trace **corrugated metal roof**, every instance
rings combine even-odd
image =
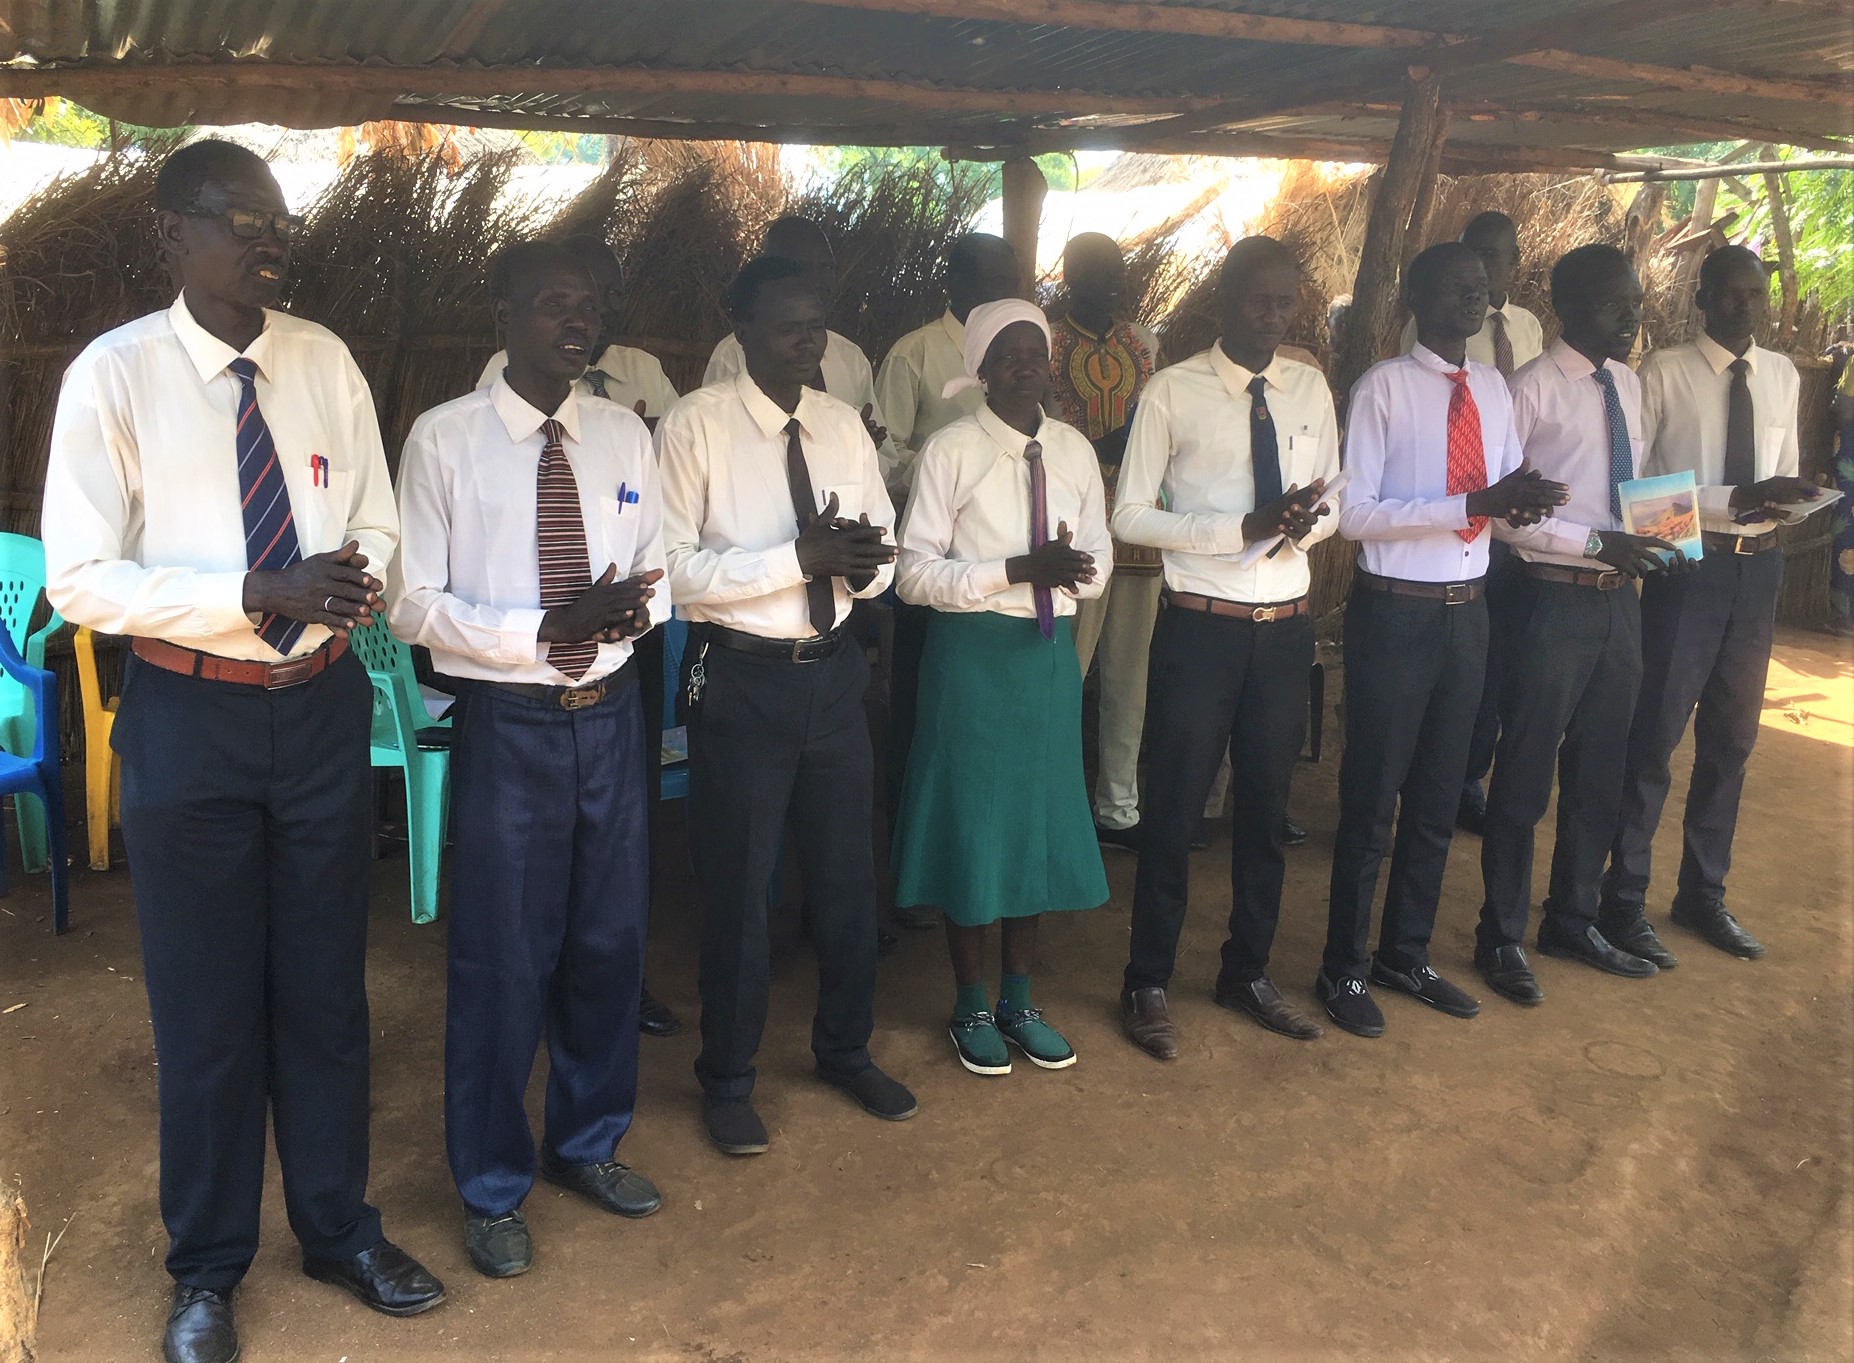
[[[888,0],[672,0],[91,0],[87,3],[0,0],[0,94],[65,93],[111,116],[143,124],[261,120],[307,127],[394,117],[624,130],[619,120],[642,120],[641,131],[1036,148],[1084,136],[1097,145],[1166,137],[1211,152],[1218,136],[1199,127],[1166,128],[1164,117],[1228,100],[1218,127],[1242,149],[1267,138],[1357,143],[1363,156],[1389,140],[1395,116],[1363,108],[1335,114],[1331,104],[1395,102],[1405,67],[1425,51],[1113,30],[1135,6],[1056,0],[1022,9],[1077,22],[1024,22],[999,5],[946,0],[945,13],[922,13]],[[1854,28],[1838,0],[1770,0],[1727,6],[1639,0],[1636,23],[1575,23],[1549,43],[1581,55],[1662,68],[1642,78],[1498,62],[1450,74],[1444,96],[1512,114],[1453,123],[1451,149],[1547,148],[1599,162],[1608,151],[1697,140],[1695,126],[1719,123],[1819,140],[1854,133]],[[1470,7],[1442,0],[1182,0],[1143,8],[1353,24],[1474,36],[1587,12],[1589,0],[1515,0]],[[1668,68],[1705,68],[1788,84],[1721,93],[1701,77],[1669,79]],[[1613,128],[1594,121],[1606,106],[1627,111]]]

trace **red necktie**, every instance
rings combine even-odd
[[[1465,366],[1458,370],[1445,372],[1453,387],[1448,408],[1447,431],[1447,495],[1453,496],[1481,490],[1487,487],[1485,458],[1480,417],[1468,385],[1469,371]],[[1456,532],[1466,543],[1475,540],[1487,524],[1487,517],[1472,516],[1467,527]]]
[[[1048,542],[1046,473],[1040,442],[1033,439],[1026,442],[1024,456],[1029,471],[1031,512],[1030,544],[1032,551]],[[1046,640],[1053,639],[1054,619],[1052,590],[1041,586],[1032,588],[1039,630]]]
[[[541,608],[550,609],[569,605],[592,583],[582,509],[574,473],[562,445],[562,423],[550,418],[542,423],[544,443],[537,474],[537,537]],[[546,656],[549,664],[577,683],[598,656],[597,640],[549,644]]]

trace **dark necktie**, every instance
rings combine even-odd
[[[583,376],[588,384],[593,395],[602,399],[610,399],[607,389],[607,377],[604,372],[596,368],[589,368]]]
[[[1253,469],[1254,493],[1254,509],[1260,509],[1281,498],[1284,492],[1279,457],[1278,436],[1264,395],[1265,377],[1257,374],[1246,387],[1251,396],[1250,429],[1250,447]]]
[[[583,515],[576,480],[562,443],[563,425],[551,418],[542,423],[544,444],[537,470],[537,537],[541,608],[548,609],[570,605],[592,582]],[[576,643],[550,643],[546,658],[559,671],[577,683],[598,656],[598,641],[592,640]]]
[[[800,534],[817,518],[816,499],[802,445],[799,421],[794,417],[786,424],[787,444],[787,474],[798,530]],[[809,619],[816,635],[828,635],[835,627],[836,608],[833,577],[819,574],[806,583]]]
[[[271,433],[259,408],[255,387],[256,362],[241,356],[227,366],[242,385],[235,442],[248,569],[255,571],[277,571],[288,567],[301,559],[288,490]],[[258,622],[257,635],[281,655],[287,655],[307,627],[304,622],[269,613]]]
[[[1033,551],[1049,541],[1046,474],[1040,442],[1033,439],[1025,443],[1024,454],[1030,481],[1030,546]],[[1036,586],[1033,590],[1038,628],[1045,640],[1053,640],[1054,618],[1052,590],[1046,587]]]
[[[1503,377],[1511,377],[1515,369],[1514,356],[1505,318],[1501,310],[1492,310],[1487,319],[1492,331],[1492,340],[1496,367]]]
[[[1755,419],[1753,403],[1748,383],[1748,361],[1742,356],[1731,363],[1725,441],[1723,482],[1732,488],[1756,482],[1755,451]]]
[[[1613,376],[1604,366],[1595,370],[1594,377],[1602,390],[1608,434],[1609,452],[1610,510],[1620,523],[1621,514],[1619,485],[1634,478],[1633,453],[1625,418]]]
[[[1453,385],[1447,415],[1447,441],[1446,494],[1451,497],[1484,489],[1487,485],[1483,433],[1477,405],[1469,388],[1469,372],[1465,365],[1461,370],[1443,372]],[[1470,516],[1468,527],[1455,531],[1464,542],[1473,543],[1487,524],[1487,517]]]

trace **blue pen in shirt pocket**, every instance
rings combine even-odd
[[[639,493],[635,490],[630,490],[627,483],[621,482],[618,488],[616,496],[619,511],[621,515],[626,505],[639,503]]]

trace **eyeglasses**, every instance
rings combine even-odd
[[[241,209],[214,211],[196,209],[188,212],[186,216],[218,219],[226,223],[233,235],[242,239],[258,240],[274,229],[279,241],[289,242],[306,227],[305,218],[287,213],[272,213]]]

